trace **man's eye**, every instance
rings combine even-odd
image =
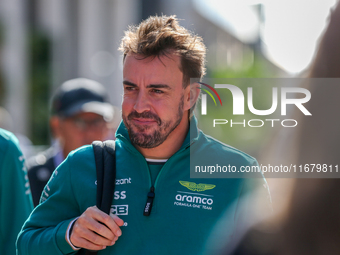
[[[157,94],[161,94],[165,92],[161,91],[163,90],[153,89],[152,92]]]
[[[136,88],[134,87],[130,86],[132,87],[125,87],[124,89],[128,91],[132,91]]]

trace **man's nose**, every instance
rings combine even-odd
[[[139,92],[134,105],[134,110],[135,110],[140,113],[151,110],[150,109],[150,100],[146,92],[142,91]]]

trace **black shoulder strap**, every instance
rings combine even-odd
[[[94,141],[92,144],[94,152],[96,166],[97,180],[97,189],[96,206],[105,213],[110,214],[111,205],[113,198],[115,186],[116,173],[115,146],[115,142],[110,140],[104,142],[98,141]],[[80,254],[89,255],[93,255],[97,254],[97,251],[82,250],[84,251],[77,253]]]
[[[105,141],[104,143],[98,142],[98,144],[100,143],[103,145],[102,150],[102,160],[97,160],[96,158],[97,175],[97,207],[105,213],[110,214],[111,205],[113,198],[115,186],[116,173],[115,146],[115,141]],[[93,148],[98,148],[96,140],[93,144]],[[100,166],[97,161],[102,162]],[[103,168],[98,169],[98,166]]]

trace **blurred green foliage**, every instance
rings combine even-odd
[[[252,65],[248,68],[236,70],[232,68],[215,69],[215,70],[208,69],[207,71],[208,75],[207,77],[212,78],[257,78],[272,77],[276,77],[276,74],[272,72],[272,68],[268,68],[269,62],[262,54],[255,52],[254,53],[254,61]]]
[[[30,107],[30,128],[31,132],[30,137],[34,145],[45,145],[50,143],[49,134],[49,104],[51,73],[51,62],[50,51],[51,43],[45,34],[31,31],[29,45],[30,51],[29,76],[30,98],[31,102]]]

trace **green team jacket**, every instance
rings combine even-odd
[[[121,227],[122,234],[114,245],[98,253],[99,255],[111,254],[199,254],[202,250],[214,225],[225,210],[232,206],[233,216],[229,220],[230,224],[227,230],[232,237],[233,230],[241,218],[247,218],[245,214],[252,212],[238,206],[234,201],[239,199],[245,191],[257,181],[264,187],[264,196],[269,197],[269,192],[263,177],[255,179],[190,179],[189,165],[190,161],[190,153],[199,159],[206,158],[210,163],[228,164],[239,166],[258,164],[255,159],[240,151],[223,144],[197,130],[196,118],[192,119],[191,128],[181,148],[164,164],[155,181],[154,186],[155,196],[150,216],[143,215],[148,193],[152,185],[148,166],[145,159],[130,142],[127,130],[122,122],[116,133],[116,163],[117,169],[115,193],[110,212],[116,214],[126,223]],[[71,254],[76,253],[66,240],[66,232],[71,221],[82,214],[87,208],[96,204],[96,171],[93,151],[91,146],[85,146],[69,154],[67,158],[55,171],[43,192],[40,205],[36,207],[34,211],[26,222],[19,236],[17,245],[19,254],[39,255],[44,254],[54,255],[61,254]]]
[[[15,247],[15,242],[23,224],[33,209],[33,205],[28,181],[26,168],[24,164],[24,157],[19,147],[17,138],[12,133],[0,128],[0,254],[12,255],[16,254]]]

